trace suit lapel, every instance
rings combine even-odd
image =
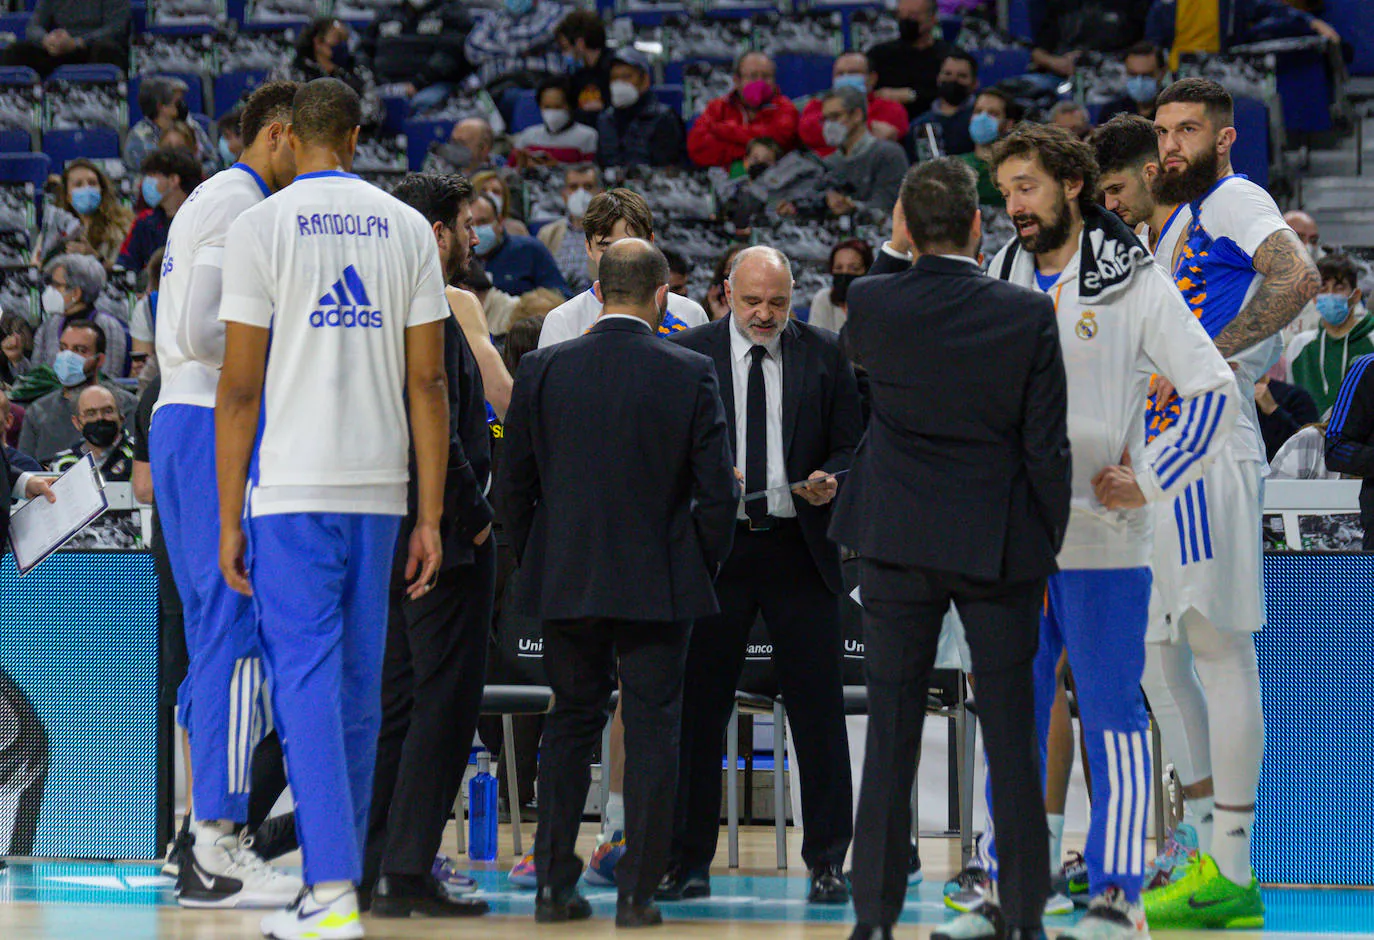
[[[712,344],[712,355],[716,368],[720,393],[730,428],[730,442],[732,454],[736,450],[737,434],[734,389],[734,376],[731,349],[731,339],[729,331],[731,328],[730,315],[718,321],[719,326],[714,326],[715,332]]]
[[[808,346],[800,340],[800,328],[790,320],[783,332],[781,345],[783,378],[782,389],[783,406],[782,413],[783,450],[785,460],[789,457],[801,401],[803,396],[805,379],[808,371],[807,364]]]

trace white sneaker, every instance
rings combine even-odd
[[[271,908],[290,905],[303,888],[302,880],[272,867],[253,851],[251,837],[229,834],[219,838],[210,846],[190,845],[185,854],[177,883],[177,900],[181,906],[189,908]]]
[[[1138,903],[1129,902],[1122,891],[1115,886],[1109,886],[1104,892],[1092,898],[1087,911],[1078,924],[1060,933],[1060,940],[1149,940],[1149,934],[1143,907]]]
[[[1072,914],[1076,909],[1071,899],[1062,893],[1053,893],[1047,900],[1044,911],[1045,916],[1064,916]]]
[[[365,936],[360,919],[356,892],[351,888],[329,903],[319,903],[311,889],[303,889],[289,908],[269,914],[260,923],[262,935],[273,940],[359,940]]]

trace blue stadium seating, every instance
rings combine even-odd
[[[1245,175],[1258,185],[1267,188],[1269,183],[1270,156],[1269,135],[1270,128],[1268,105],[1262,100],[1236,96],[1234,100],[1234,124],[1237,136],[1231,152],[1232,163],[1236,172]]]
[[[42,153],[28,153],[24,154],[0,154],[0,183],[33,183],[37,191],[41,192],[49,174],[51,163],[49,156]]]
[[[448,140],[456,123],[451,120],[412,120],[405,123],[404,130],[407,140],[407,154],[410,170],[418,172],[421,168],[429,146],[432,142]]]
[[[0,153],[10,154],[15,153],[26,153],[33,150],[33,138],[31,130],[8,128],[0,131]]]
[[[188,87],[185,98],[189,111],[195,113],[202,113],[206,112],[204,96],[203,80],[201,76],[193,73],[169,72],[156,72],[133,77],[128,84],[128,109],[130,126],[137,123],[143,116],[138,104],[138,92],[144,80],[151,77],[163,77],[181,79]]]
[[[796,98],[813,95],[831,87],[834,57],[828,56],[788,54],[780,54],[775,59],[776,65],[777,85],[783,94],[791,98]]]
[[[662,84],[653,87],[652,90],[659,101],[681,116],[685,105],[685,87],[680,84]]]
[[[31,18],[31,14],[26,12],[12,13],[0,14],[0,33],[10,33],[20,40],[24,39],[27,26]]]
[[[123,71],[114,65],[94,64],[87,65],[65,65],[59,67],[50,74],[47,80],[50,82],[63,81],[83,83],[96,83],[117,82],[124,79]]]
[[[11,67],[0,67],[0,85],[19,85],[32,86],[41,83],[37,72],[30,68],[9,66]]]
[[[244,93],[265,82],[270,73],[266,70],[247,70],[230,72],[215,76],[213,82],[213,93],[214,115],[217,118],[232,110],[239,102]]]
[[[975,53],[979,67],[979,83],[982,88],[990,87],[1005,79],[1016,77],[1030,71],[1030,54],[1028,50],[1020,48],[1011,48],[1003,50],[985,50]]]
[[[81,157],[93,159],[116,158],[120,157],[120,142],[118,129],[101,127],[103,128],[53,129],[44,131],[42,139],[42,150],[56,166],[63,166],[69,160]]]
[[[512,101],[513,105],[509,133],[515,134],[529,127],[535,126],[542,121],[536,91],[532,89],[520,89],[512,93]]]

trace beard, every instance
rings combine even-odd
[[[1205,152],[1190,160],[1183,170],[1172,170],[1162,167],[1154,182],[1153,194],[1159,202],[1171,205],[1190,202],[1202,197],[1217,180],[1220,163],[1220,158],[1214,147],[1209,147]]]
[[[1017,236],[1022,249],[1036,255],[1042,254],[1061,248],[1068,239],[1071,231],[1071,218],[1066,199],[1062,193],[1057,196],[1053,220],[1047,220],[1037,215],[1025,213],[1013,217],[1012,221],[1019,226],[1020,222],[1032,220],[1038,224],[1038,230],[1034,235],[1027,237]]]

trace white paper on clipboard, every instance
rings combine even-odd
[[[33,499],[12,514],[10,522],[10,540],[19,574],[23,576],[105,511],[108,505],[103,489],[103,483],[90,454],[88,454],[50,484],[57,501],[51,504],[43,497]]]

